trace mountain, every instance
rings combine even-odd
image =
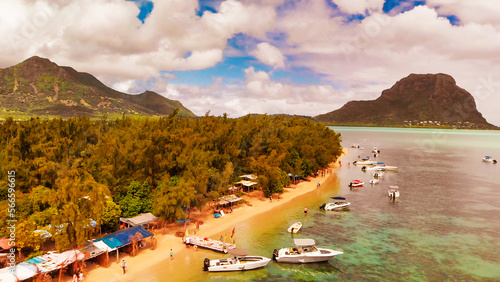
[[[154,92],[147,91],[138,95],[130,95],[111,89],[90,74],[78,72],[70,67],[61,67],[47,59],[34,56],[19,64],[5,69],[0,69],[0,115],[24,115],[33,116],[38,115],[69,117],[83,115],[97,117],[106,114],[120,114],[125,113],[151,116],[156,115],[167,115],[171,113],[177,108],[182,116],[194,117],[195,115],[178,101],[170,100]]]
[[[319,121],[339,125],[366,125],[389,126],[416,125],[433,125],[475,128],[494,128],[494,126],[488,123],[477,110],[473,96],[465,90],[457,86],[455,81],[450,75],[440,74],[412,74],[402,79],[389,89],[383,91],[380,97],[375,100],[365,101],[350,101],[339,109],[331,112],[313,117]]]

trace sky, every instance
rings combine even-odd
[[[212,114],[217,116],[227,113],[229,117],[239,117],[249,113],[272,114],[282,113],[313,116],[336,110],[350,100],[372,100],[410,73],[445,73],[454,77],[458,86],[467,90],[474,96],[478,109],[489,122],[500,126],[500,0],[291,0],[133,0],[18,0],[0,1],[0,68],[12,66],[34,55],[47,58],[61,66],[70,66],[78,71],[91,73],[111,88],[131,94],[152,90],[170,99],[177,100],[198,115]]]

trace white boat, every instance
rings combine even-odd
[[[370,179],[370,184],[378,184],[380,180],[375,178],[371,180]]]
[[[376,161],[366,160],[364,161],[354,161],[353,164],[356,165],[376,165],[377,163]]]
[[[212,272],[231,271],[238,271],[249,270],[264,267],[272,260],[268,258],[261,256],[248,256],[247,251],[239,249],[229,249],[230,258],[224,258],[212,260],[205,258],[204,263],[204,270]]]
[[[486,156],[483,158],[482,159],[483,162],[487,162],[495,164],[497,163],[497,160],[494,159],[490,156]]]
[[[362,187],[364,184],[365,183],[360,180],[354,180],[350,182],[348,186],[351,187]]]
[[[395,166],[391,166],[379,163],[379,164],[376,165],[372,167],[368,167],[364,166],[362,168],[363,171],[371,170],[382,171],[394,171],[398,169],[399,168]]]
[[[289,227],[287,231],[290,233],[294,233],[295,234],[299,232],[302,226],[302,223],[301,222],[297,222],[295,223],[294,223]]]
[[[398,186],[390,186],[388,192],[388,196],[393,200],[398,199],[400,195],[399,188]]]
[[[329,249],[320,248],[316,248],[314,239],[294,239],[295,248],[289,248],[275,249],[273,253],[273,257],[277,262],[298,263],[306,263],[321,262],[326,261],[332,258],[337,255],[343,254],[343,252]]]
[[[327,211],[344,209],[348,208],[350,205],[350,203],[346,201],[346,198],[342,197],[330,197],[333,199],[338,200],[338,201],[330,203],[325,203],[319,208],[322,209],[327,210]]]
[[[375,172],[373,175],[374,178],[378,179],[382,178],[385,173],[383,170],[378,170],[380,171]]]
[[[183,242],[187,245],[195,245],[199,247],[210,249],[216,251],[227,253],[229,249],[230,250],[236,248],[235,244],[226,243],[221,241],[216,240],[207,238],[203,238],[199,236],[194,235],[191,235],[184,237]]]

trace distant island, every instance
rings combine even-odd
[[[168,99],[154,92],[149,91],[136,95],[127,94],[111,89],[90,74],[75,71],[72,67],[61,67],[47,59],[34,56],[17,65],[0,70],[0,116],[27,117],[45,116],[50,117],[61,117],[66,118],[79,116],[100,117],[104,115],[112,116],[126,114],[134,115],[153,116],[157,115],[162,116],[171,114],[177,108],[180,116],[195,117],[193,113],[178,101]]]
[[[380,97],[374,100],[366,101],[350,101],[339,109],[322,115],[315,116],[314,119],[328,125],[361,126],[420,127],[463,128],[476,129],[498,129],[487,121],[477,109],[473,96],[465,90],[457,86],[455,81],[450,75],[440,74],[411,74],[397,82],[392,88],[383,91]]]

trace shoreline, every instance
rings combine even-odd
[[[156,273],[155,269],[160,269],[168,267],[172,275],[168,279],[174,281],[182,279],[182,272],[178,271],[187,261],[178,258],[186,258],[193,252],[192,248],[187,249],[181,238],[174,235],[176,231],[184,231],[184,225],[176,225],[168,227],[168,234],[163,235],[159,232],[154,233],[157,240],[157,247],[154,251],[149,248],[141,251],[134,258],[124,253],[120,255],[120,260],[125,257],[128,267],[127,273],[123,275],[119,264],[116,260],[114,255],[110,256],[110,262],[108,267],[102,267],[95,263],[89,264],[86,268],[86,273],[85,277],[87,281],[158,281],[156,278],[146,279],[145,273]],[[250,205],[243,204],[239,207],[234,209],[232,213],[227,214],[221,218],[215,218],[208,212],[204,209],[200,215],[200,219],[204,222],[197,231],[197,235],[214,239],[218,239],[221,234],[230,234],[234,227],[238,233],[238,225],[254,217],[259,216],[287,203],[298,197],[303,196],[318,189],[317,184],[318,180],[322,184],[328,181],[335,179],[335,171],[339,166],[339,162],[349,151],[343,147],[343,151],[336,162],[329,165],[327,169],[331,171],[323,176],[320,175],[292,186],[292,188],[285,188],[285,190],[280,196],[280,200],[276,199],[271,202],[268,198],[261,198],[257,196],[244,196]],[[194,234],[196,223],[192,221],[188,228],[189,234]],[[175,255],[173,260],[169,260],[170,248]],[[65,281],[71,281],[67,275]]]

